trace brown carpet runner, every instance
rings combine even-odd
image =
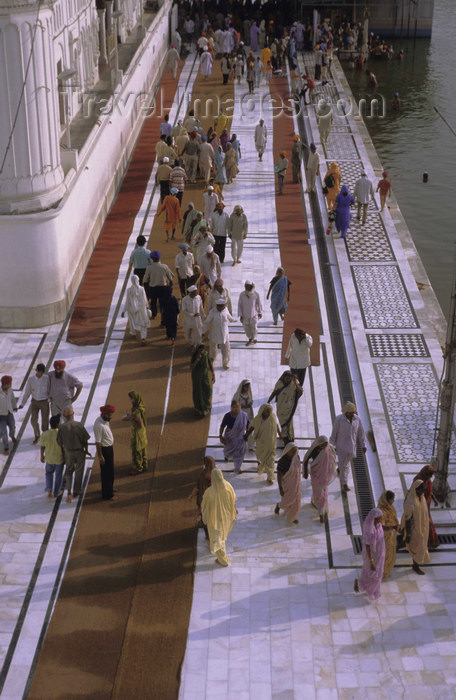
[[[289,165],[284,184],[284,194],[280,196],[276,194],[276,207],[280,250],[282,263],[288,278],[292,282],[289,307],[285,316],[283,336],[282,355],[286,352],[289,338],[296,328],[300,327],[312,336],[311,361],[312,365],[320,365],[320,319],[316,283],[311,251],[308,241],[306,224],[303,214],[303,202],[300,184],[292,184],[291,149],[293,145],[294,126],[291,112],[286,110],[281,111],[280,116],[275,117],[273,123],[273,137],[274,163],[276,163],[281,151],[286,151]],[[289,94],[287,78],[274,75],[271,84],[271,92],[281,98],[283,106],[288,104]],[[283,363],[287,364],[283,356]]]

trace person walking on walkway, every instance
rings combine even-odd
[[[328,170],[324,178],[323,194],[325,194],[327,202],[328,210],[332,210],[335,204],[336,198],[339,193],[340,189],[341,173],[338,164],[335,162],[331,162]]]
[[[391,491],[387,490],[382,493],[379,499],[377,506],[383,513],[382,524],[385,542],[385,560],[382,580],[386,580],[390,575],[396,561],[397,547],[398,542],[397,537],[399,523],[396,511],[394,506],[395,494]]]
[[[293,183],[301,183],[302,179],[301,174],[301,166],[303,158],[303,144],[301,143],[299,135],[295,134],[292,141],[294,141],[291,153],[291,158],[293,179]]]
[[[230,76],[231,70],[231,62],[228,54],[225,53],[222,58],[221,61],[221,69],[223,81],[223,85],[227,84]]]
[[[214,151],[212,146],[207,141],[207,137],[203,134],[201,137],[201,141],[199,155],[199,165],[200,175],[208,186],[211,176],[211,169],[213,165],[214,157]],[[205,213],[205,217],[207,221],[211,220],[206,215],[205,201],[204,196],[208,192],[205,192],[203,196],[203,208]]]
[[[159,251],[152,251],[150,255],[151,262],[148,267],[144,276],[143,281],[146,293],[150,301],[152,314],[152,318],[157,317],[157,301],[161,312],[163,311],[163,300],[165,287],[173,281],[174,275],[166,264],[160,262],[161,254]]]
[[[212,232],[212,217],[216,209],[219,200],[217,196],[214,191],[214,187],[211,185],[209,185],[203,194],[203,210],[204,218],[211,227]]]
[[[267,128],[265,124],[263,119],[260,119],[258,124],[256,125],[255,130],[254,137],[255,147],[258,153],[260,163],[264,153],[266,149],[267,141]]]
[[[260,57],[257,57],[253,67],[256,88],[260,87],[263,74],[263,65],[261,61]]]
[[[211,484],[206,490],[204,494],[201,507],[202,519],[203,523],[207,526],[209,537],[210,550],[212,554],[216,554],[216,563],[226,567],[230,564],[226,552],[226,540],[234,525],[237,513],[236,508],[236,497],[233,487],[224,479],[222,471],[218,468],[214,468],[211,473]]]
[[[249,420],[249,434],[247,437],[248,446],[250,451],[254,452],[253,444],[254,446],[253,436],[250,431],[250,427],[254,419],[253,404],[253,397],[250,380],[244,379],[238,386],[238,387],[232,398],[232,402],[236,402],[240,404],[241,410],[245,412]]]
[[[262,307],[260,298],[258,292],[255,291],[253,282],[246,279],[244,286],[244,291],[240,294],[238,302],[238,315],[248,339],[246,345],[247,346],[257,343],[257,328],[258,320],[262,318]]]
[[[57,437],[60,420],[60,415],[50,417],[50,429],[43,431],[39,439],[40,447],[40,461],[45,464],[45,489],[50,499],[53,495],[56,498],[61,495],[64,464],[64,457],[62,449],[57,442]]]
[[[48,377],[48,392],[51,403],[51,415],[63,414],[64,409],[71,406],[78,398],[83,388],[83,384],[76,376],[72,375],[66,371],[66,362],[62,360],[56,360],[53,364],[54,370],[49,372]]]
[[[232,461],[234,465],[234,474],[240,473],[247,448],[247,442],[244,438],[249,427],[249,420],[247,414],[242,410],[239,402],[233,399],[231,402],[231,410],[224,415],[219,430],[219,439],[223,446],[224,455],[225,461]]]
[[[35,374],[30,376],[27,380],[25,387],[19,402],[19,408],[22,409],[31,394],[31,422],[34,432],[34,439],[33,444],[38,444],[40,437],[39,415],[41,414],[41,429],[43,433],[49,429],[49,397],[48,388],[49,380],[48,376],[45,372],[45,364],[39,363],[36,367]]]
[[[278,516],[281,508],[284,511],[288,524],[298,524],[298,516],[301,506],[301,465],[299,457],[298,447],[291,441],[285,446],[277,465],[277,474],[279,490],[281,496],[281,500],[276,506],[274,512]]]
[[[382,179],[378,181],[376,192],[380,192],[380,201],[381,207],[380,211],[383,211],[386,204],[387,197],[391,197],[391,192],[392,188],[390,180],[388,178],[388,172],[384,171],[382,175]]]
[[[208,229],[200,214],[197,215],[196,223],[193,229],[193,234],[191,242],[194,251],[197,264],[201,265],[201,261],[205,254],[209,246],[213,246],[215,243],[215,239]]]
[[[86,455],[90,456],[88,449],[88,442],[90,435],[84,427],[81,422],[74,420],[74,413],[72,407],[68,407],[63,410],[64,423],[59,426],[56,440],[58,445],[62,448],[66,467],[65,474],[65,486],[68,492],[66,502],[70,503],[72,499],[72,495],[78,497],[82,489],[82,483],[84,472]]]
[[[248,440],[251,436],[256,444],[256,455],[258,463],[258,475],[266,471],[268,485],[272,485],[274,481],[274,473],[275,457],[277,446],[277,434],[280,439],[281,434],[279,425],[271,404],[266,403],[261,405],[257,413],[246,434]]]
[[[196,501],[198,521],[198,527],[204,528],[206,540],[209,540],[209,536],[207,526],[202,521],[201,511],[202,501],[205,492],[211,484],[211,475],[214,468],[216,468],[215,461],[213,457],[206,455],[203,461],[203,466],[197,480],[196,485],[191,494],[189,495],[188,500],[191,501],[196,495]]]
[[[361,177],[356,181],[353,194],[357,204],[357,221],[361,220],[361,209],[362,211],[362,224],[365,224],[367,220],[368,207],[370,199],[374,200],[374,194],[372,182],[367,176],[366,172],[362,170]]]
[[[404,537],[407,551],[412,555],[413,561],[412,569],[419,575],[423,575],[426,573],[419,567],[430,562],[430,558],[428,550],[429,530],[429,513],[425,498],[425,484],[421,479],[413,480],[404,502],[404,508],[399,530],[404,533]]]
[[[169,68],[172,74],[173,79],[176,79],[178,66],[179,64],[180,56],[174,44],[171,44],[166,57],[166,64]]]
[[[173,294],[172,286],[166,286],[164,291],[162,320],[161,325],[165,327],[166,331],[166,336],[169,341],[171,341],[171,345],[174,345],[177,335],[178,318],[180,311],[178,299]]]
[[[12,386],[12,377],[8,375],[4,375],[1,379],[0,400],[0,433],[3,442],[4,454],[9,456],[9,450],[8,431],[12,442],[15,444],[18,442],[15,436],[16,427],[15,423],[14,414],[17,410],[17,405]]]
[[[439,545],[439,539],[432,519],[430,510],[432,503],[437,507],[439,503],[433,494],[433,486],[432,479],[435,472],[434,468],[429,465],[425,465],[415,477],[413,480],[422,480],[425,486],[424,497],[428,508],[429,524],[429,531],[428,548],[433,549],[437,548]]]
[[[277,416],[280,423],[282,439],[285,445],[294,440],[294,432],[293,417],[297,407],[298,402],[303,393],[303,389],[299,384],[297,377],[294,376],[290,370],[284,372],[276,383],[273,391],[268,399],[268,403],[271,403],[275,397],[277,404]]]
[[[330,444],[327,436],[322,435],[316,438],[307,451],[303,460],[303,478],[308,479],[310,473],[312,490],[311,505],[316,508],[319,514],[320,523],[324,523],[329,511],[328,494],[328,488],[336,476],[336,459],[335,448]]]
[[[200,345],[202,336],[202,320],[205,316],[201,297],[198,293],[197,285],[191,285],[188,289],[188,294],[183,298],[181,308],[183,315],[183,328],[186,341],[194,351]]]
[[[201,270],[207,279],[211,288],[214,286],[216,279],[221,278],[221,266],[219,256],[214,252],[213,245],[208,245],[205,253],[199,261]]]
[[[219,185],[220,193],[223,191],[223,187],[227,180],[225,165],[225,155],[223,151],[221,144],[215,151],[214,160],[215,173],[214,182]]]
[[[218,255],[221,263],[223,263],[225,259],[225,252],[230,220],[228,213],[224,211],[225,205],[221,202],[217,202],[215,206],[215,210],[210,219],[211,225],[211,230],[215,240],[214,249]],[[214,192],[213,196],[217,198]]]
[[[130,475],[136,475],[147,471],[148,466],[147,451],[147,427],[146,408],[143,400],[140,394],[134,390],[128,393],[131,404],[131,412],[124,415],[122,420],[131,422],[131,428],[130,445],[132,456],[133,469]]]
[[[328,98],[325,100],[319,102],[316,112],[321,144],[326,144],[328,140],[333,122],[333,110]]]
[[[207,81],[207,78],[212,75],[212,71],[213,59],[206,45],[200,57],[200,67],[201,73],[205,81]]]
[[[182,298],[186,295],[188,286],[190,286],[193,273],[194,257],[190,250],[190,246],[186,243],[182,243],[177,246],[181,252],[176,255],[175,262],[175,267],[179,283],[180,293]]]
[[[272,312],[274,325],[278,325],[278,316],[284,321],[284,314],[286,313],[290,299],[290,287],[291,283],[286,276],[283,267],[277,267],[276,274],[271,281],[266,298],[267,300],[271,294],[271,310]]]
[[[136,240],[136,248],[131,252],[128,270],[128,275],[133,268],[133,274],[137,275],[141,285],[142,285],[145,272],[150,262],[150,252],[146,247],[146,239],[143,235],[139,235]]]
[[[384,513],[378,508],[374,508],[369,513],[363,525],[362,548],[363,563],[361,576],[354,581],[354,589],[356,593],[360,592],[365,593],[370,600],[377,600],[381,594],[381,584],[383,575],[385,556],[385,544],[383,530],[381,522]]]
[[[151,313],[149,307],[149,303],[144,288],[140,286],[138,275],[131,275],[131,285],[127,291],[125,304],[122,313],[122,319],[127,312],[130,336],[135,336],[139,333],[141,342],[144,346],[146,343],[147,335],[147,331],[150,326],[150,317]]]
[[[308,182],[306,191],[307,193],[316,192],[316,178],[319,173],[319,156],[315,144],[312,142],[310,145],[310,149],[307,161],[306,168],[306,173]]]
[[[200,147],[197,137],[197,131],[192,131],[189,135],[190,137],[183,149],[183,156],[187,175],[191,183],[195,183],[197,172],[199,159]]]
[[[192,355],[190,364],[192,379],[192,395],[194,407],[201,417],[205,417],[209,412],[211,408],[213,385],[215,382],[215,374],[212,362],[206,347],[204,344],[200,343],[195,349]]]
[[[239,172],[237,156],[236,150],[232,146],[229,141],[226,146],[225,159],[225,165],[227,180],[227,184],[231,184]]]
[[[236,205],[234,208],[232,213],[229,218],[228,234],[231,239],[231,252],[233,261],[232,266],[243,261],[241,259],[243,249],[244,241],[247,236],[248,230],[248,220],[241,205]]]
[[[115,411],[115,407],[111,405],[100,406],[100,416],[95,420],[93,429],[96,447],[100,468],[102,500],[112,500],[116,498],[114,494],[114,439],[110,425],[110,422]]]
[[[290,369],[293,374],[298,377],[299,384],[302,388],[304,382],[307,368],[311,365],[310,354],[310,349],[313,343],[312,337],[303,330],[298,327],[291,336],[288,345],[285,355],[285,358],[289,360]]]
[[[185,170],[182,167],[182,161],[178,159],[175,160],[169,178],[169,183],[170,193],[173,188],[177,189],[177,193],[175,195],[179,201],[180,206],[181,205],[187,177]]]
[[[283,195],[283,187],[286,174],[288,166],[288,162],[287,155],[286,151],[281,151],[278,159],[274,169],[277,174],[278,180],[278,195]]]
[[[157,212],[157,216],[160,216],[165,211],[165,220],[164,227],[167,243],[170,239],[169,234],[171,231],[171,239],[174,239],[177,224],[182,221],[182,217],[179,200],[177,196],[178,192],[177,187],[171,187],[169,195],[167,195],[161,204]]]
[[[335,420],[330,438],[330,443],[335,446],[338,459],[338,472],[340,476],[342,488],[346,492],[350,491],[347,481],[350,467],[350,462],[356,454],[358,441],[364,454],[367,451],[365,433],[361,420],[357,414],[357,408],[355,404],[351,402],[347,402],[343,408],[342,413],[337,416]]]
[[[351,220],[351,215],[350,208],[355,202],[346,185],[342,185],[341,190],[336,197],[334,208],[336,215],[335,223],[337,231],[340,233],[340,238],[345,239]]]
[[[212,309],[216,307],[217,300],[221,298],[225,299],[226,306],[230,314],[232,315],[232,303],[230,295],[228,288],[224,287],[224,281],[222,278],[218,278],[215,282],[213,287],[211,291],[208,296],[206,307],[207,314],[209,314]]]
[[[207,332],[210,327],[209,340],[210,344],[209,349],[210,357],[213,363],[216,358],[218,347],[221,351],[223,367],[225,370],[229,370],[229,365],[231,354],[230,350],[229,329],[229,322],[234,322],[235,320],[229,313],[226,307],[225,300],[221,298],[216,301],[216,308],[211,310],[206,319],[203,325],[203,333]]]

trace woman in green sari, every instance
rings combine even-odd
[[[147,421],[145,411],[145,405],[140,394],[135,391],[131,391],[128,395],[131,401],[132,407],[132,413],[124,415],[123,420],[130,420],[131,424],[131,431],[130,444],[132,455],[133,468],[132,475],[141,473],[147,470],[148,463],[147,460],[147,431],[146,433]]]
[[[207,416],[211,407],[212,391],[212,385],[215,381],[215,375],[212,363],[210,359],[209,354],[204,344],[199,344],[192,356],[190,365],[192,374],[193,400],[194,406],[201,417]]]

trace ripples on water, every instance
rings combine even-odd
[[[435,0],[433,39],[416,39],[415,48],[413,39],[403,40],[398,39],[390,40],[396,53],[403,47],[406,57],[401,61],[394,59],[389,62],[370,60],[369,67],[376,75],[379,84],[375,92],[384,97],[389,108],[395,92],[399,92],[402,102],[401,110],[396,113],[388,108],[385,118],[367,118],[365,121],[384,168],[388,171],[395,195],[443,310],[447,314],[449,306],[456,238],[456,199],[455,194],[456,138],[433,110],[434,104],[456,131],[456,81],[454,67],[456,63],[456,11],[454,0]],[[356,100],[374,93],[366,93],[366,75],[364,71],[349,68],[345,61],[343,66]],[[428,184],[422,183],[422,173],[429,172]]]

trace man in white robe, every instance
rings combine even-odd
[[[203,325],[203,331],[205,334],[209,328],[209,352],[212,362],[214,362],[217,354],[217,348],[221,349],[223,368],[228,371],[231,354],[230,353],[229,328],[229,322],[234,322],[235,320],[229,313],[226,307],[224,299],[220,298],[216,303],[216,308],[211,310]]]
[[[201,54],[200,61],[200,65],[201,73],[205,79],[212,74],[212,68],[213,60],[211,55],[206,46]]]
[[[259,156],[259,160],[262,161],[262,157],[267,145],[267,129],[264,123],[264,120],[260,119],[259,124],[255,128],[255,132],[254,136],[255,146]]]
[[[139,277],[136,275],[131,275],[131,285],[127,291],[126,300],[122,314],[123,318],[127,312],[128,316],[130,335],[136,336],[136,333],[139,332],[142,344],[146,344],[147,330],[150,326],[150,312],[149,305],[144,288],[139,283]]]
[[[202,335],[202,320],[205,316],[201,297],[197,292],[197,287],[193,285],[188,288],[188,294],[182,299],[181,310],[183,314],[183,328],[185,337],[190,346],[194,349],[200,344]]]
[[[176,79],[178,66],[180,57],[178,52],[172,43],[167,53],[166,62],[171,71],[173,79]]]
[[[206,249],[205,255],[202,256],[199,264],[202,272],[209,281],[211,288],[214,286],[216,280],[221,277],[221,265],[219,257],[214,251],[213,246],[209,245]]]
[[[343,412],[336,417],[330,438],[330,444],[335,446],[338,459],[338,473],[340,473],[340,478],[342,487],[345,492],[350,491],[347,483],[350,466],[350,462],[356,453],[358,440],[364,454],[366,451],[366,441],[365,432],[361,421],[357,413],[357,408],[355,404],[348,402],[343,408]]]
[[[215,210],[217,204],[219,200],[216,194],[215,194],[213,186],[208,186],[207,190],[203,194],[203,209],[204,217],[207,222],[211,222],[212,216]]]
[[[216,308],[217,301],[221,298],[225,300],[225,303],[229,313],[232,315],[232,303],[230,295],[228,288],[224,287],[224,280],[220,278],[216,280],[213,288],[208,296],[206,304],[206,311],[208,316],[212,308]]]
[[[254,289],[254,285],[252,281],[246,279],[245,286],[245,290],[240,294],[238,302],[238,315],[243,326],[248,339],[246,346],[257,343],[257,327],[258,321],[262,316],[262,307],[259,295]]]

